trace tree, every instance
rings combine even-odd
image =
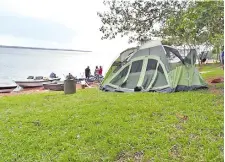
[[[112,1],[104,1],[104,3],[110,10],[102,13],[98,12],[98,14],[103,24],[100,29],[103,34],[102,39],[112,39],[119,35],[123,36],[126,35],[129,37],[129,43],[134,41],[141,42],[150,40],[154,37],[162,37],[165,41],[170,42],[175,45],[187,45],[191,48],[203,44],[213,46],[220,44],[220,47],[223,43],[224,15],[223,1],[182,1],[178,0],[164,1],[159,1],[155,0],[151,1],[136,0],[132,1],[118,1],[114,0]]]
[[[167,19],[166,24],[164,27],[162,27],[161,31],[165,37],[177,37],[181,40],[180,41],[187,44],[197,46],[195,45],[203,44],[214,45],[220,43],[220,45],[223,41],[224,19],[224,15],[223,2],[221,1],[199,1],[195,2],[189,3],[187,10],[180,11],[179,13],[173,14]]]
[[[224,12],[223,1],[199,1],[195,2],[189,3],[187,10],[181,11],[178,13],[172,15],[167,19],[166,24],[161,30],[162,36],[172,38],[171,40],[176,40],[173,38],[178,38],[180,42],[187,45],[191,48],[196,48],[201,45],[205,45],[207,47],[213,47],[218,49],[222,46],[224,41],[223,37],[224,33]],[[219,58],[218,55],[219,54],[217,51],[217,58]]]
[[[108,7],[110,10],[106,12],[101,13],[99,12],[97,13],[101,20],[103,25],[101,26],[100,30],[103,34],[102,39],[112,39],[119,35],[122,37],[126,35],[129,36],[129,42],[137,41],[140,42],[150,40],[154,37],[158,36],[159,31],[158,27],[163,25],[171,14],[174,13],[174,14],[187,6],[189,2],[185,0],[185,1],[172,0],[168,1],[158,1],[154,0],[150,1],[139,0],[131,1],[127,1],[119,0],[121,1],[114,0],[110,1],[103,1],[104,5]]]

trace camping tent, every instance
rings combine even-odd
[[[101,84],[100,89],[104,91],[125,92],[143,91],[150,92],[148,91],[167,92],[185,91],[192,90],[202,88],[208,88],[195,66],[196,58],[197,57],[195,49],[191,49],[189,53],[186,57],[182,57],[178,51],[178,50],[169,46],[162,45],[160,41],[151,41],[146,43],[139,47],[130,48],[122,52],[119,57],[115,60],[110,68]]]

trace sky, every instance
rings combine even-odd
[[[101,23],[100,19],[97,15],[97,11],[104,11],[107,9],[103,4],[103,0],[37,0],[0,0],[0,44],[3,45],[28,46],[55,48],[66,48],[84,50],[89,50],[93,51],[93,55],[96,55],[96,62],[100,63],[105,62],[110,63],[117,57],[119,53],[127,48],[134,46],[134,44],[128,44],[128,39],[119,37],[113,40],[101,40],[102,33],[99,30]]]

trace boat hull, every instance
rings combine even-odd
[[[64,89],[64,84],[63,83],[59,84],[60,83],[56,84],[58,83],[44,83],[43,85],[45,90],[46,89],[47,89],[55,91],[63,91]]]
[[[53,81],[60,81],[61,78],[51,78],[48,80]]]
[[[50,81],[16,81],[14,82],[20,86],[20,87],[25,88],[42,87],[43,87],[43,83],[47,83]]]
[[[13,91],[17,86],[7,86],[3,87],[0,87],[0,93],[9,93]]]

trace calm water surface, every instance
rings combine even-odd
[[[102,57],[98,54],[92,52],[88,53],[80,52],[55,51],[45,50],[24,49],[4,48],[0,48],[0,80],[4,80],[21,79],[27,78],[27,76],[31,75],[38,76],[36,75],[45,76],[49,76],[50,72],[55,72],[59,76],[64,78],[64,75],[66,75],[70,72],[75,76],[81,77],[84,73],[84,69],[89,65],[93,74],[94,68],[97,65],[103,65],[103,73],[105,73],[104,67],[107,67],[113,61]]]

